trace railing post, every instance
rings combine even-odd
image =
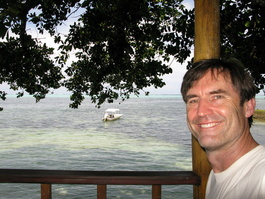
[[[194,61],[198,61],[202,59],[219,58],[220,56],[220,5],[219,0],[195,0],[195,42]],[[204,199],[205,197],[206,186],[208,178],[209,173],[211,169],[204,151],[198,143],[196,139],[192,136],[192,157],[193,171],[201,177],[201,185],[195,185],[193,199]]]
[[[161,199],[161,185],[152,185],[152,199]]]
[[[41,184],[41,199],[51,199],[52,197],[51,184]]]
[[[97,199],[107,199],[107,185],[97,185]]]

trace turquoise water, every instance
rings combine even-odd
[[[48,97],[37,104],[32,97],[10,98],[0,104],[4,109],[1,113],[0,128],[0,156],[1,168],[36,169],[59,169],[82,170],[155,170],[160,171],[183,170],[191,170],[191,137],[185,121],[185,105],[179,95],[158,95],[147,97],[134,97],[122,103],[106,104],[101,108],[97,108],[87,100],[77,109],[68,109],[69,97],[65,96],[56,96]],[[53,185],[53,198],[71,199],[96,198],[96,185]],[[0,184],[0,198],[8,199],[27,198],[40,198],[40,188],[38,184]],[[108,197],[127,199],[133,198],[142,199],[151,198],[151,186],[108,186]],[[192,197],[192,186],[184,186],[163,186],[162,197],[170,199],[177,198],[187,199]],[[101,121],[105,108],[119,108],[124,115],[120,120],[105,123]],[[261,144],[265,144],[264,124],[255,124],[252,131],[255,136]],[[257,105],[258,109],[265,109],[265,98],[259,97]]]

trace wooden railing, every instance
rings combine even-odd
[[[36,183],[41,184],[41,199],[52,199],[52,191],[51,184],[92,184],[97,185],[97,199],[107,199],[107,185],[152,185],[152,199],[160,199],[162,194],[161,193],[161,185],[200,185],[200,177],[195,174],[191,171],[83,171],[61,170],[36,170],[14,169],[0,169],[0,183]]]

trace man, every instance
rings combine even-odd
[[[249,74],[238,61],[230,62],[217,59],[210,59],[208,60],[203,60],[193,64],[193,67],[188,71],[184,77],[181,89],[182,96],[186,104],[188,126],[193,135],[205,150],[208,160],[212,167],[207,184],[206,193],[206,199],[265,199],[265,147],[258,144],[253,138],[250,132],[250,128],[252,124],[252,116],[254,112],[256,103],[255,99],[256,89],[253,80]]]

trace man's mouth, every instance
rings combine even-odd
[[[216,122],[214,123],[200,124],[199,126],[202,128],[210,128],[218,125],[219,123],[220,125],[220,122]]]

